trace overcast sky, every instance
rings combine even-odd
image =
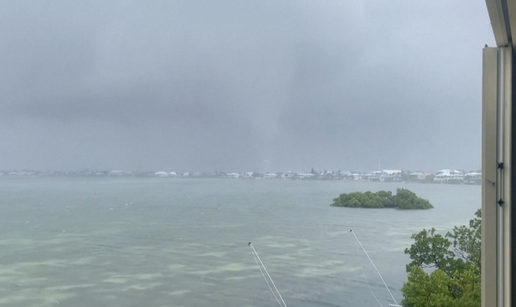
[[[382,169],[424,170],[431,171],[446,168],[477,170],[481,164],[481,99],[482,47],[495,44],[484,0],[435,1],[383,0],[281,0],[123,1],[1,1],[0,9],[0,170],[30,169],[47,170],[107,169],[201,171],[309,171],[312,167],[318,170],[376,170],[380,160]]]

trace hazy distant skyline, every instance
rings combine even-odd
[[[98,169],[205,171],[262,171],[266,168],[277,171],[342,170],[376,170],[380,162],[383,169],[424,170],[429,171],[447,168],[474,170],[481,168],[481,101],[482,47],[495,44],[484,1],[419,2],[403,1],[306,1],[298,0],[242,1],[113,1],[57,2],[17,1],[0,3],[0,157],[0,169],[65,170]]]

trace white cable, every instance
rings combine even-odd
[[[365,249],[356,235],[353,231],[354,230],[350,230],[350,231],[353,235],[360,246],[366,255],[372,265],[376,271],[383,283],[385,287],[390,295],[392,299],[395,303],[395,305],[398,305],[398,303],[394,297],[392,293],[385,282],[383,278]]]
[[[282,297],[273,280],[267,270],[265,266],[261,260],[253,245],[252,245],[250,241],[249,244],[248,244],[256,256],[256,257],[260,263],[272,284],[280,299],[282,303],[282,306],[287,307],[287,306]]]
[[[251,252],[256,263],[266,283],[269,288],[275,299],[281,307],[283,307],[276,294],[270,285],[269,281],[265,275],[261,266],[259,263],[257,258],[255,254],[251,248]]]
[[[365,273],[364,267],[361,264],[361,268],[362,274],[371,293],[373,297],[381,307],[384,307],[380,301],[378,299],[374,293],[368,281],[367,277]],[[359,254],[359,247],[357,245],[356,251],[358,257]]]

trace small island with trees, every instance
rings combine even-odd
[[[391,191],[379,191],[375,193],[370,191],[364,192],[360,192],[344,193],[333,200],[332,206],[341,207],[364,208],[382,208],[411,209],[429,209],[433,208],[429,201],[421,198],[409,190],[401,188],[398,188],[395,196]]]

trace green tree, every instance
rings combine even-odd
[[[475,218],[469,221],[469,227],[463,225],[459,227],[455,226],[452,232],[447,233],[447,238],[451,239],[454,253],[456,257],[461,259],[467,263],[471,263],[475,265],[479,268],[481,267],[481,211],[479,208],[475,213]]]
[[[397,194],[393,196],[391,191],[379,191],[375,193],[371,192],[372,191],[360,192],[344,193],[333,199],[332,206],[345,207],[381,208],[415,209],[429,209],[433,207],[428,201],[417,197],[415,193],[405,189],[397,189]]]
[[[428,274],[420,267],[416,267],[411,268],[408,278],[408,282],[404,284],[402,290],[404,297],[402,301],[402,306],[407,307],[475,307],[481,305],[481,279],[476,269],[472,266],[463,272],[456,272],[450,277],[443,271],[438,269]]]
[[[446,306],[459,307],[480,306],[480,266],[481,260],[480,256],[481,250],[481,211],[477,209],[474,219],[470,220],[469,225],[456,227],[444,236],[437,234],[435,229],[421,231],[411,237],[414,241],[410,248],[405,249],[405,253],[409,255],[412,261],[407,265],[408,281],[404,284],[402,291],[404,298],[401,304],[405,307],[434,306]],[[432,269],[432,273],[427,273],[424,269]]]
[[[419,266],[423,268],[434,268],[443,270],[446,274],[450,276],[456,271],[463,271],[471,264],[479,268],[481,264],[481,209],[476,211],[474,219],[470,220],[469,227],[463,226],[459,227],[455,226],[452,232],[447,232],[445,236],[435,233],[435,229],[426,230],[424,229],[418,233],[411,236],[414,241],[410,248],[405,249],[405,254],[409,255],[412,261],[407,266],[407,273],[414,266]]]
[[[433,207],[428,200],[423,199],[419,197],[414,193],[409,190],[401,188],[398,188],[395,196],[393,196],[394,201],[397,205],[397,209],[429,209]]]

